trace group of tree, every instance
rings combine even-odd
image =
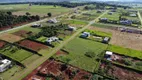
[[[0,28],[6,27],[7,26],[11,26],[15,24],[19,24],[25,22],[34,21],[35,20],[39,20],[40,18],[40,16],[36,15],[35,16],[30,14],[30,13],[27,12],[25,15],[21,15],[17,16],[18,15],[13,15],[12,12],[8,11],[9,12],[0,12]]]
[[[58,35],[58,33],[63,32],[64,32],[64,29],[65,31],[68,27],[68,25],[66,24],[57,24],[59,25],[49,26],[43,27],[41,28],[41,32],[40,32],[37,34],[41,36],[42,35],[43,36],[50,37]]]

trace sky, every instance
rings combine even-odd
[[[0,2],[17,2],[21,1],[19,2],[23,1],[22,2],[24,1],[28,2],[26,1],[63,1],[61,0],[0,0]],[[128,2],[142,2],[142,0],[90,0],[91,1],[115,1]],[[89,1],[89,0],[81,0],[83,1]],[[65,0],[67,1],[71,1],[72,0]],[[66,1],[64,0],[62,0],[64,1]],[[80,0],[78,0],[80,1],[82,1]]]

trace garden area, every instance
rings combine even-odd
[[[64,45],[63,50],[67,51],[69,53],[66,55],[61,56],[55,55],[54,58],[56,59],[72,65],[88,71],[93,72],[96,70],[97,70],[97,69],[99,65],[99,61],[96,60],[98,57],[99,59],[102,54],[101,54],[105,49],[106,51],[107,45],[105,44],[99,43],[94,41],[83,39],[78,37],[76,38],[70,42],[65,46]]]

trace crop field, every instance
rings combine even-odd
[[[34,5],[30,6],[27,4],[21,5],[23,4],[19,5],[14,5],[16,6],[12,5],[8,5],[8,7],[12,9],[16,9],[18,11],[13,12],[14,15],[23,15],[27,12],[28,12],[32,15],[38,15],[42,17],[45,16],[47,16],[47,13],[51,12],[53,16],[65,13],[71,10],[71,8],[67,8],[58,6],[54,7],[55,6],[45,5],[46,6],[42,5]],[[6,4],[5,8],[7,6]],[[0,6],[0,7],[4,7],[2,6]]]
[[[12,59],[17,61],[20,62],[24,60],[33,55],[33,53],[27,51],[15,46],[12,46],[8,44],[9,45],[6,45],[2,48],[0,49],[0,53],[6,56],[11,58]]]
[[[22,40],[23,38],[19,36],[17,36],[13,34],[10,34],[6,33],[1,35],[0,34],[0,39],[8,42],[12,43]]]
[[[32,50],[37,52],[43,49],[48,49],[48,46],[44,45],[43,44],[32,41],[28,40],[25,40],[18,42],[19,45],[23,47],[25,47]]]
[[[84,69],[88,71],[94,72],[94,70],[98,67],[99,63],[100,62],[96,61],[96,57],[100,55],[101,55],[101,54],[107,47],[107,45],[105,44],[100,43],[84,39],[80,38],[76,38],[70,42],[65,46],[62,48],[68,51],[69,53],[69,54],[62,56],[56,56],[54,57],[58,60],[64,61],[62,62],[67,62],[72,65],[76,66],[82,69]],[[85,53],[88,52],[90,51],[95,52],[93,53],[97,56],[92,58],[86,56]]]

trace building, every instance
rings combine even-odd
[[[47,39],[47,43],[52,44],[52,42],[60,41],[59,40],[59,38],[55,37],[51,37]]]
[[[133,14],[128,15],[131,17],[137,17],[137,15],[133,13]]]
[[[112,60],[111,57],[113,54],[114,53],[110,51],[106,51],[105,56],[106,59],[111,61]]]
[[[108,12],[109,15],[112,15],[114,13],[112,12]]]
[[[83,38],[85,38],[90,37],[90,33],[88,32],[83,32],[80,37]]]
[[[130,20],[122,20],[121,19],[120,24],[125,25],[131,25],[132,23],[132,21]]]
[[[108,43],[110,39],[109,37],[105,37],[102,42],[104,43]]]
[[[70,31],[76,31],[76,27],[69,26],[68,29]]]
[[[98,19],[102,22],[107,22],[108,20],[108,18],[100,18]]]
[[[54,18],[55,19],[51,19],[46,22],[53,23],[57,23],[58,21]]]
[[[0,72],[4,72],[5,70],[10,69],[8,68],[12,66],[12,65],[10,60],[6,59],[2,60],[0,60]]]
[[[34,28],[38,27],[42,27],[42,25],[40,24],[34,23],[36,24],[34,24],[30,27],[34,27]]]

